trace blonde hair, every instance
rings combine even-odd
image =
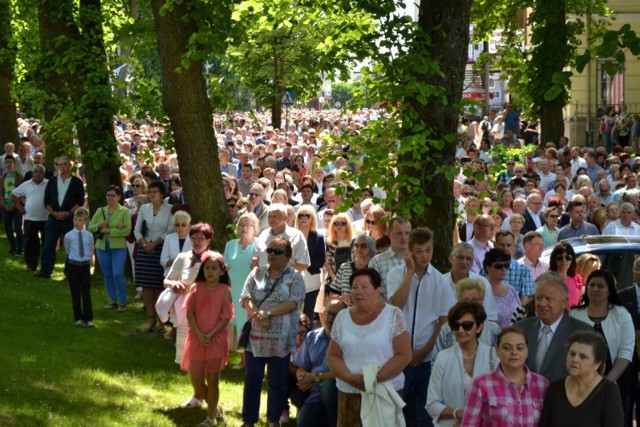
[[[459,302],[461,296],[464,291],[471,290],[477,290],[479,293],[482,300],[484,301],[486,290],[484,285],[482,281],[477,279],[466,278],[468,279],[463,279],[459,281],[456,285],[456,298]]]
[[[259,233],[260,229],[260,225],[259,220],[256,215],[252,212],[246,212],[241,215],[240,216],[237,221],[236,230],[237,232],[240,222],[244,219],[248,219],[251,223],[253,227],[254,231],[254,237]]]
[[[590,273],[596,270],[600,269],[601,265],[600,259],[595,255],[586,253],[579,256],[576,260],[576,273],[580,274],[584,281],[586,281]]]
[[[297,212],[295,222],[295,227],[300,230],[299,221],[297,215],[302,213],[303,214],[310,214],[311,224],[310,231],[317,231],[317,213],[315,209],[312,205],[306,204],[305,205],[301,205]]]
[[[331,220],[329,225],[327,239],[326,238],[327,243],[337,243],[338,239],[337,234],[333,226],[336,221],[342,219],[346,222],[345,231],[346,235],[344,239],[345,240],[351,243],[352,239],[352,222],[349,216],[345,213],[338,213],[333,216]]]

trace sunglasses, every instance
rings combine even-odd
[[[306,214],[300,213],[302,214],[298,214],[297,217],[299,219],[310,219],[311,217],[311,215],[310,214]]]
[[[285,252],[284,250],[276,248],[267,248],[266,250],[267,254],[273,254],[279,256],[284,254]]]
[[[140,184],[134,184],[130,186],[133,188],[140,188],[144,187]]]
[[[376,225],[376,221],[372,220],[366,220],[366,222],[365,220],[366,224],[371,225]]]
[[[502,263],[498,262],[499,263],[495,263],[491,266],[495,269],[503,270],[504,269],[509,269],[509,263],[507,262]]]
[[[571,261],[573,260],[573,256],[569,254],[564,254],[566,255],[558,254],[560,255],[556,255],[556,261],[559,262],[563,260],[563,259],[567,261]]]
[[[334,222],[334,226],[341,227],[343,227],[347,225],[347,223],[345,222],[336,221],[338,222]]]
[[[470,192],[463,192],[461,193],[463,196],[467,196],[467,197],[472,195],[472,193]]]
[[[509,166],[514,166],[515,164],[516,163],[512,163],[509,162],[505,164]]]
[[[475,324],[475,322],[471,321],[465,321],[461,322],[451,322],[450,325],[452,331],[458,331],[461,326],[463,330],[467,332],[472,330]]]

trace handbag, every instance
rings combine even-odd
[[[104,237],[104,233],[101,232],[101,231],[97,231],[93,233],[94,241],[100,239],[101,239]],[[104,210],[104,208],[102,208],[102,211],[103,217],[106,221],[106,216]]]
[[[237,344],[237,348],[241,348],[246,349],[249,343],[250,335],[252,327],[251,318],[245,322],[239,335]],[[267,299],[275,288],[282,277],[282,275],[274,284],[267,294],[257,306],[258,309],[263,302]]]

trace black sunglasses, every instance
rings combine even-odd
[[[365,220],[366,224],[371,225],[375,225],[376,223],[376,221],[370,220],[366,220],[366,222]]]
[[[274,254],[278,256],[284,254],[285,252],[284,250],[276,248],[267,248],[266,250],[267,254]]]
[[[463,196],[467,196],[467,197],[472,195],[474,193],[470,192],[463,192],[461,193]]]
[[[474,327],[475,323],[476,322],[470,321],[464,321],[462,322],[452,322],[448,325],[450,325],[452,331],[458,331],[461,326],[463,330],[468,332],[469,331]]]
[[[507,262],[502,263],[498,262],[496,263],[495,263],[491,266],[495,269],[509,269],[509,263]]]
[[[573,256],[569,254],[561,255],[563,254],[559,254],[557,255],[556,256],[556,261],[559,262],[563,260],[563,258],[567,261],[571,261],[573,260]]]
[[[298,219],[310,219],[312,215],[308,214],[301,213],[297,215]]]
[[[342,227],[346,226],[347,224],[346,222],[342,222],[336,221],[333,225],[335,226]]]

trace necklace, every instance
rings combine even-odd
[[[469,360],[474,358],[477,354],[478,350],[478,346],[477,345],[475,352],[472,354],[468,356],[465,356],[464,352],[462,352],[463,359]]]

